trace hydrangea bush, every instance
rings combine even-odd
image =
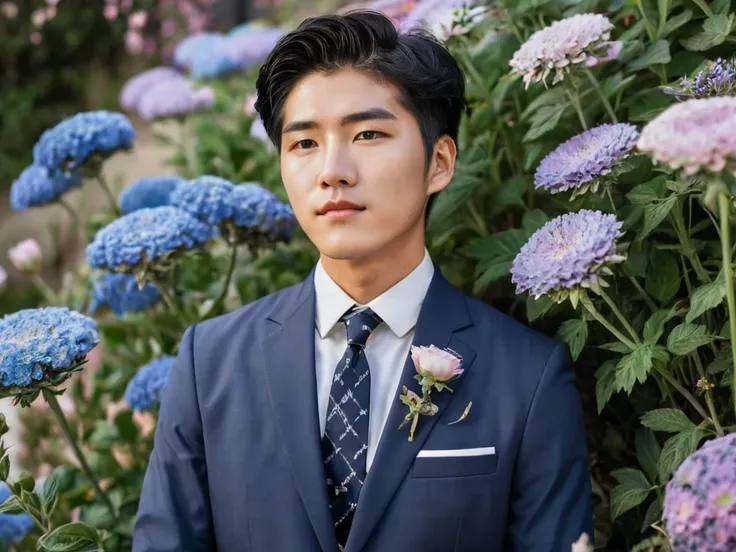
[[[503,3],[425,0],[414,2],[384,0],[362,4],[386,11],[401,28],[423,22],[438,30],[465,70],[470,111],[462,123],[454,183],[437,197],[428,224],[431,255],[462,289],[569,345],[588,420],[596,523],[595,535],[581,535],[571,551],[602,550],[659,551],[724,550],[733,544],[733,432],[736,428],[736,301],[732,266],[734,206],[734,68],[728,45],[734,41],[729,3],[626,3],[573,5],[566,1]],[[31,386],[20,394],[36,409],[45,397],[58,425],[35,413],[24,418],[34,458],[54,458],[43,451],[69,433],[69,455],[89,459],[56,467],[48,485],[58,488],[55,517],[37,520],[54,531],[71,531],[70,518],[84,524],[89,543],[103,543],[106,550],[130,549],[125,530],[134,515],[157,418],[157,405],[172,368],[183,331],[192,324],[250,302],[307,277],[317,253],[297,227],[280,180],[278,158],[252,108],[256,66],[285,29],[250,24],[231,30],[199,29],[176,46],[170,68],[158,67],[131,80],[120,95],[121,109],[149,113],[146,119],[175,118],[182,136],[161,138],[173,146],[170,164],[178,173],[131,182],[115,201],[124,215],[94,222],[83,266],[69,285],[82,291],[57,294],[59,305],[95,318],[101,359],[74,368],[72,377],[58,383],[46,363],[37,369],[26,338],[15,338],[14,358],[25,359],[7,373]],[[135,145],[123,117],[105,115],[91,129],[78,122],[62,124],[39,142],[36,163],[50,170],[104,162],[107,153]],[[32,478],[9,482],[21,512],[33,515],[32,500],[20,491],[44,470],[31,461],[23,465]],[[44,184],[20,186],[25,203],[57,201]],[[213,91],[202,105],[190,100],[200,76]],[[25,335],[41,336],[42,330],[28,321]],[[32,527],[28,538],[53,538]],[[0,481],[8,478],[5,461],[0,459]]]

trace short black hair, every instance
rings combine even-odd
[[[282,37],[261,66],[257,81],[257,99],[255,107],[272,142],[280,152],[284,109],[287,96],[302,78],[314,72],[330,73],[350,67],[371,75],[378,80],[392,84],[399,90],[399,101],[416,118],[421,135],[428,169],[436,141],[445,134],[456,142],[461,118],[467,107],[465,96],[465,78],[456,61],[442,43],[430,33],[420,28],[414,28],[400,33],[391,19],[378,11],[368,10],[356,10],[343,14],[331,14],[308,18],[301,23],[298,28]],[[436,194],[428,202],[428,212]]]

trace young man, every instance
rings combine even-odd
[[[422,33],[398,34],[391,21],[374,12],[312,18],[281,40],[259,72],[257,109],[280,155],[282,178],[299,223],[320,252],[320,262],[304,282],[186,331],[166,390],[134,531],[134,552],[329,552],[568,551],[583,531],[592,535],[591,497],[581,407],[566,347],[517,323],[481,302],[465,297],[443,277],[425,250],[425,210],[431,197],[451,183],[456,155],[456,138],[464,100],[463,74],[442,45]],[[420,393],[409,346],[442,348],[461,360],[462,374],[448,384],[454,390],[431,393],[437,415],[421,415],[411,441],[409,425],[398,429],[409,408],[399,399],[403,386]],[[456,424],[469,403],[473,405],[466,418]]]

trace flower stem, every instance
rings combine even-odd
[[[629,279],[645,301],[650,309],[652,313],[659,309],[658,308],[649,295],[641,286],[638,282],[635,277],[629,275]]]
[[[603,325],[607,329],[624,344],[632,350],[636,349],[637,345],[624,335],[599,313],[593,304],[587,296],[588,295],[581,295],[580,301],[583,305],[593,317],[597,321]]]
[[[237,256],[237,243],[231,243],[231,251],[229,264],[224,282],[220,293],[212,305],[203,318],[203,320],[209,318],[220,304],[224,301],[233,275],[236,264]]]
[[[184,319],[183,315],[177,306],[174,298],[170,292],[167,287],[159,278],[153,277],[149,275],[149,280],[156,286],[170,311],[179,318]]]
[[[79,216],[72,206],[68,203],[62,198],[58,198],[57,201],[67,212],[72,220],[73,233],[81,232],[84,238],[84,229],[81,223]]]
[[[74,452],[83,472],[94,488],[97,495],[105,504],[114,520],[117,520],[117,515],[113,506],[109,498],[106,493],[102,491],[96,477],[90,467],[76,441],[72,434],[71,429],[66,419],[54,393],[47,389],[43,389],[42,392],[53,413],[57,419],[61,429]]]
[[[589,129],[588,128],[582,108],[577,88],[572,84],[568,84],[567,89],[567,94],[577,114],[584,131]]]
[[[613,123],[618,123],[616,116],[612,107],[610,103],[603,92],[598,81],[595,77],[590,69],[585,69],[585,72],[599,96],[610,118]]]
[[[605,291],[601,287],[600,294],[606,303],[611,309],[616,316],[633,339],[637,346],[642,344],[640,340],[637,333],[628,321],[623,315],[615,304]]]
[[[116,216],[120,216],[121,213],[118,206],[113,194],[110,188],[102,174],[101,171],[98,171],[96,178],[103,190],[109,201],[114,212]]]
[[[689,236],[682,213],[680,200],[678,198],[678,203],[672,212],[672,220],[674,229],[683,248],[683,252],[690,262],[698,278],[701,283],[710,283],[710,278],[701,263]]]
[[[724,431],[720,423],[715,407],[712,390],[707,385],[705,392],[706,402],[711,419],[718,436],[724,436]],[[706,373],[701,360],[696,351],[692,355],[697,370],[701,378],[706,379]]]
[[[723,262],[723,268],[725,280],[729,318],[729,324],[732,358],[732,362],[734,366],[732,378],[732,397],[734,410],[736,413],[736,297],[734,294],[734,286],[732,264],[730,230],[730,223],[729,219],[730,211],[730,201],[725,191],[721,190],[718,194],[718,203],[721,234],[721,239]]]
[[[705,410],[695,397],[674,378],[663,369],[657,370],[669,384],[679,392],[681,393],[686,400],[688,400],[698,413],[707,421],[712,421]]]

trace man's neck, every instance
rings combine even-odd
[[[330,258],[322,255],[321,262],[328,275],[351,297],[360,304],[366,304],[377,297],[403,279],[419,266],[425,255],[424,243],[410,247],[382,249],[376,257],[346,260]]]

